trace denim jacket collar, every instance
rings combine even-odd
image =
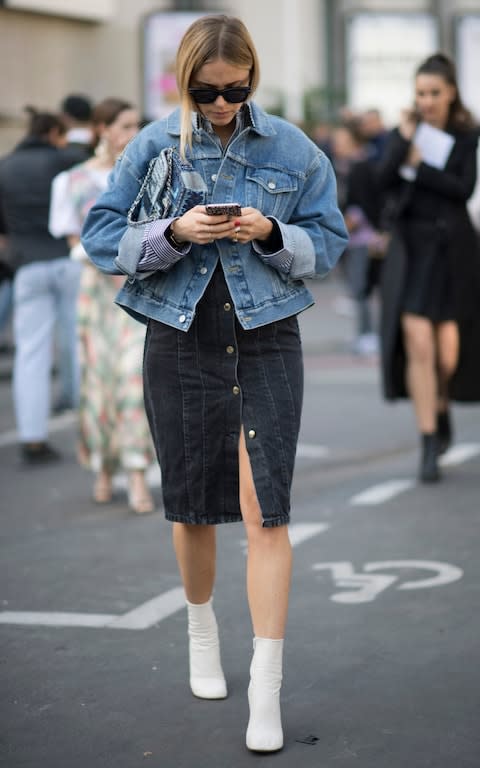
[[[267,114],[253,102],[247,102],[245,105],[249,112],[248,117],[245,122],[249,122],[251,129],[261,136],[274,136],[276,132]],[[170,135],[180,137],[180,109],[178,108],[167,117],[167,130]],[[201,122],[198,118],[198,113],[192,111],[193,135],[198,134],[205,130]]]

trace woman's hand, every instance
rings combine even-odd
[[[197,244],[204,245],[227,237],[236,242],[246,243],[255,239],[260,240],[266,240],[269,236],[273,227],[272,223],[258,210],[250,207],[242,208],[241,216],[235,217],[223,215],[213,216],[207,214],[203,205],[194,207],[172,222],[170,228],[176,241],[181,242],[192,242]]]
[[[224,215],[213,216],[207,214],[204,205],[197,205],[189,210],[182,216],[174,220],[170,226],[170,228],[176,241],[180,243],[185,242],[190,242],[202,245],[208,244],[216,240],[231,236],[234,229],[232,217]]]
[[[242,208],[242,215],[230,222],[231,226],[229,237],[235,242],[246,243],[255,240],[263,241],[268,239],[273,229],[273,223],[267,218],[257,209],[250,207]]]
[[[418,124],[418,116],[415,110],[409,109],[405,109],[401,111],[401,116],[399,126],[399,131],[403,138],[409,141],[412,139]]]
[[[422,156],[420,151],[416,145],[412,143],[409,148],[407,156],[405,161],[407,165],[416,168],[422,161]]]

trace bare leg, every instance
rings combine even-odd
[[[439,387],[438,390],[438,411],[446,411],[448,407],[448,386],[451,378],[456,369],[458,363],[459,349],[459,333],[457,323],[453,322],[440,323],[437,328],[436,335],[438,366]]]
[[[439,446],[437,430],[437,394],[438,388],[435,352],[435,340],[433,324],[425,318],[409,314],[405,314],[402,319],[402,324],[407,355],[407,378],[409,390],[413,401],[418,429],[421,435],[422,453],[419,471],[419,479],[423,482],[428,483],[437,482],[440,478],[438,464]]]
[[[173,523],[173,542],[178,565],[188,602],[199,604],[206,603],[212,595],[216,569],[216,540],[215,527],[208,525],[192,525],[180,523]]]
[[[402,325],[407,358],[407,380],[409,392],[414,404],[416,420],[419,432],[426,434],[434,434],[436,427],[437,378],[435,363],[435,342],[433,324],[425,318],[410,314],[405,314],[402,318]]]
[[[104,469],[101,469],[96,476],[93,491],[93,498],[98,503],[107,503],[111,501],[112,497],[113,484],[112,483],[112,477],[111,473]]]
[[[193,525],[178,523],[173,523],[173,540],[178,564],[185,591],[187,603],[189,643],[189,665],[190,685],[193,695],[205,699],[221,699],[227,697],[227,687],[221,663],[218,629],[212,603],[212,597],[215,575],[216,539],[214,526]]]
[[[262,517],[255,489],[250,462],[246,447],[244,434],[242,429],[239,442],[240,504],[248,542],[247,577],[247,593],[254,633],[257,637],[279,639],[284,637],[287,616],[291,571],[292,555],[287,526],[270,527],[262,527]]]
[[[138,514],[144,514],[153,512],[154,506],[152,497],[146,481],[146,474],[145,470],[132,470],[129,474],[129,504],[132,510]]]
[[[280,706],[280,694],[282,675],[283,641],[287,616],[292,556],[287,526],[268,528],[262,526],[262,516],[254,484],[250,462],[245,443],[243,428],[239,440],[240,505],[248,542],[247,577],[247,592],[254,633],[254,652],[250,668],[250,682],[248,690],[249,710],[250,714],[246,735],[246,746],[253,751],[272,752],[283,747],[283,735]]]

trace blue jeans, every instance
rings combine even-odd
[[[18,434],[21,442],[43,441],[47,439],[51,392],[51,375],[55,326],[58,321],[62,321],[65,338],[70,339],[69,356],[69,366],[72,372],[78,370],[76,334],[76,304],[78,289],[78,280],[72,280],[71,260],[67,258],[31,263],[17,270],[14,281],[13,331],[16,349],[13,376],[13,392]]]
[[[67,408],[78,408],[79,402],[80,372],[77,346],[76,304],[79,290],[82,265],[79,261],[67,260],[62,278],[63,289],[75,306],[75,313],[72,317],[72,305],[65,301],[60,302],[57,313],[56,346],[56,362],[58,373],[59,390],[57,401]]]

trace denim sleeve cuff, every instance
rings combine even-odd
[[[177,262],[190,251],[191,245],[190,241],[186,243],[180,248],[175,248],[168,239],[166,235],[166,231],[171,223],[172,219],[161,219],[154,222],[146,228],[143,237],[141,249],[141,255],[137,267],[137,271],[141,272],[162,271],[167,271]]]

